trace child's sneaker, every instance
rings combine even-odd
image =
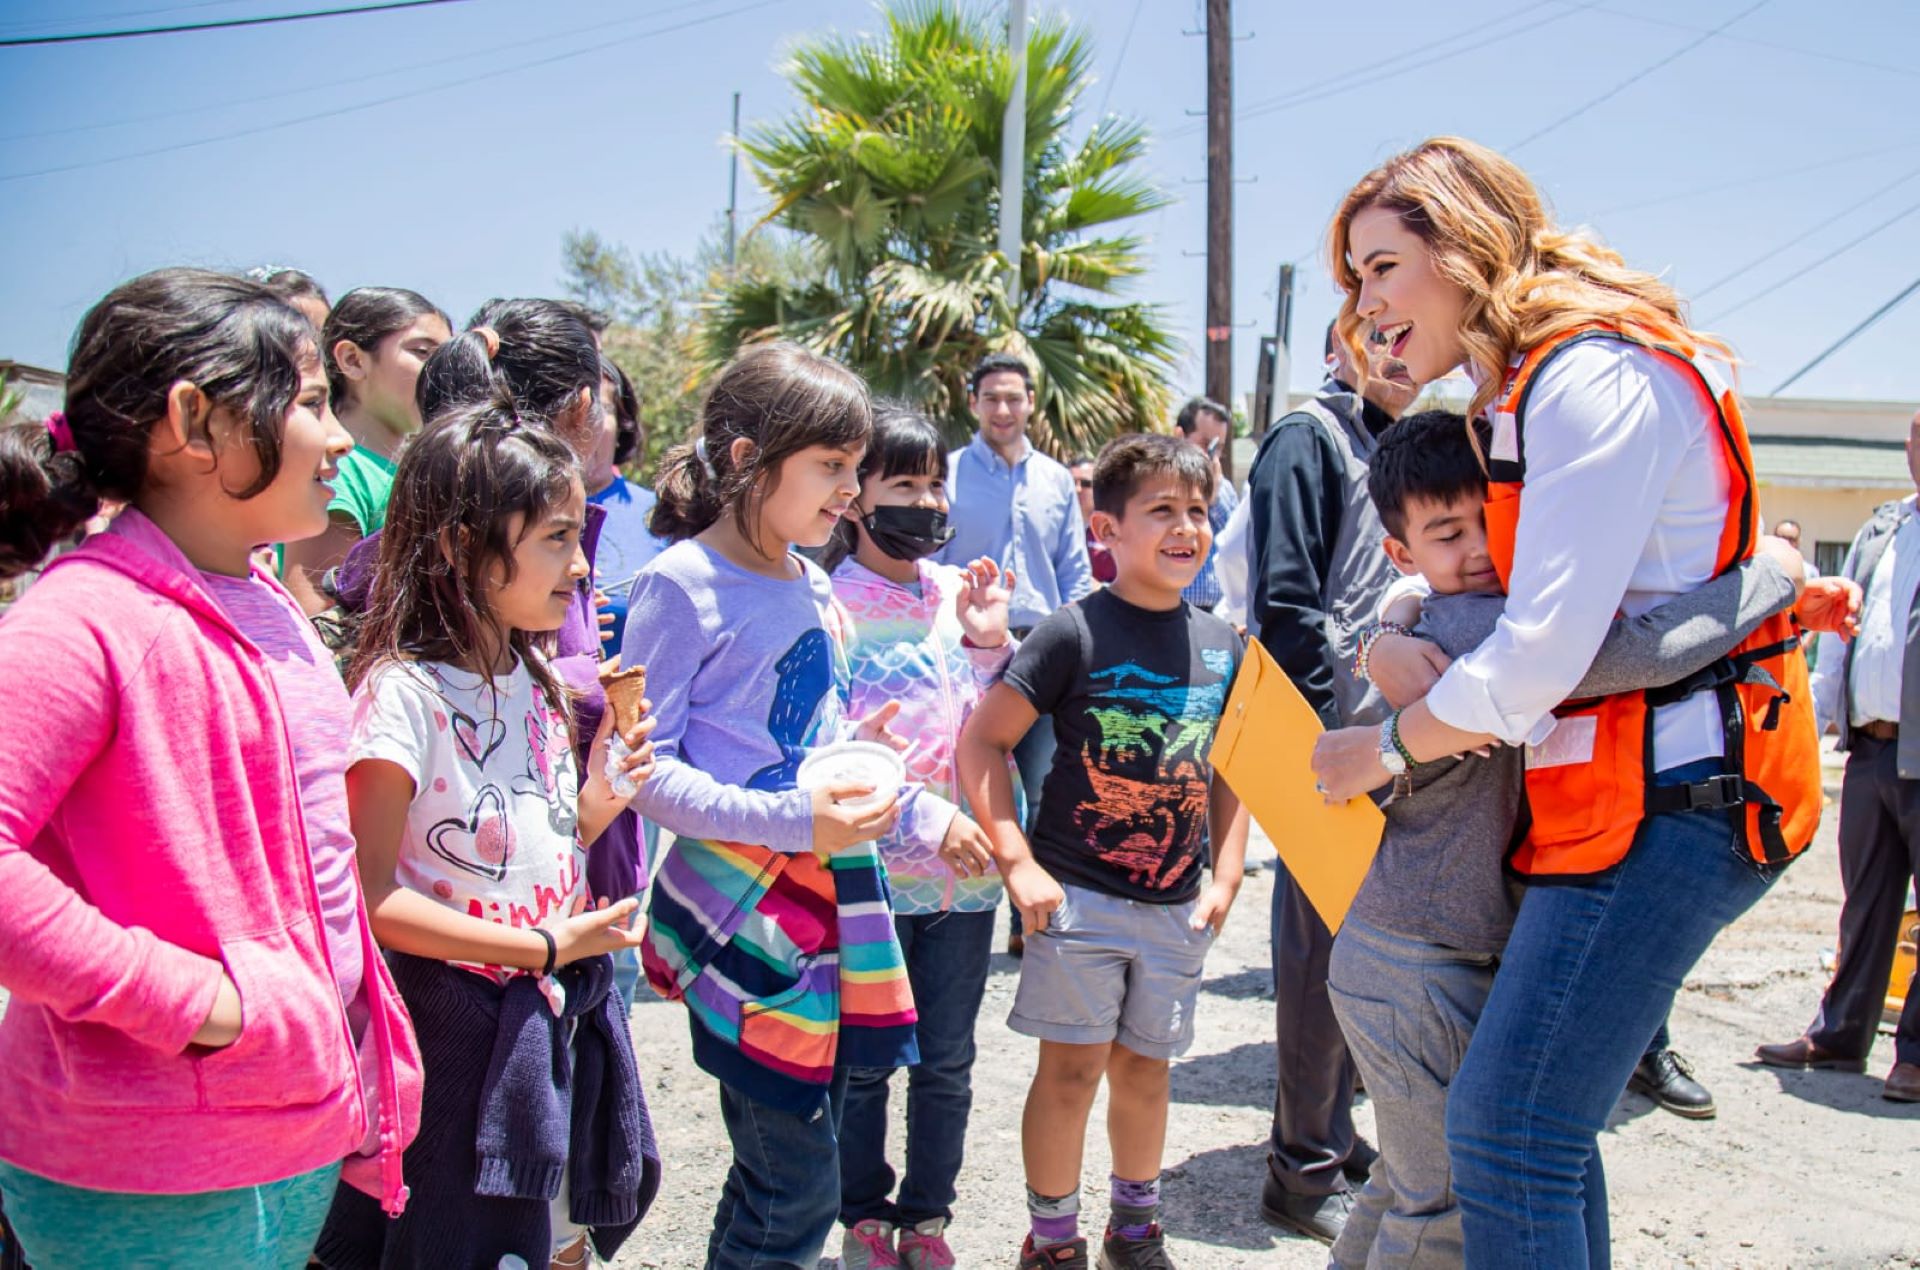
[[[894,1225],[874,1218],[858,1222],[844,1232],[841,1259],[842,1270],[882,1270],[886,1268],[900,1268],[903,1264],[894,1247]]]
[[[1156,1223],[1149,1227],[1146,1235],[1138,1239],[1129,1238],[1110,1229],[1106,1232],[1098,1262],[1098,1270],[1175,1270],[1174,1264],[1166,1250],[1162,1228]]]
[[[1083,1237],[1036,1249],[1030,1232],[1021,1247],[1018,1270],[1089,1270],[1087,1242]]]
[[[928,1219],[900,1232],[898,1244],[898,1256],[901,1264],[909,1270],[952,1270],[956,1265],[955,1257],[944,1237],[945,1219],[936,1217]]]

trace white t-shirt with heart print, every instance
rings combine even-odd
[[[518,661],[509,675],[493,680],[442,663],[408,662],[381,666],[357,690],[349,763],[384,760],[405,769],[416,787],[400,847],[396,881],[457,911],[517,928],[553,924],[587,893],[586,854],[576,833],[578,774],[564,714],[547,703],[524,663]],[[456,961],[462,967],[504,979],[522,971]]]

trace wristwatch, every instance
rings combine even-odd
[[[1379,746],[1380,760],[1383,768],[1396,778],[1407,774],[1408,765],[1395,743],[1393,732],[1394,718],[1390,717],[1382,722],[1379,737]]]

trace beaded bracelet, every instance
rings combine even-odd
[[[1355,677],[1363,681],[1370,682],[1370,654],[1377,640],[1384,635],[1393,634],[1412,637],[1413,632],[1401,623],[1381,620],[1362,630],[1360,635],[1353,669]]]

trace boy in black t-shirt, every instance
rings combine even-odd
[[[1019,1256],[1022,1270],[1085,1270],[1088,1244],[1078,1234],[1078,1186],[1088,1113],[1103,1074],[1111,1090],[1112,1212],[1098,1263],[1104,1268],[1170,1267],[1156,1213],[1168,1104],[1168,1060],[1190,1046],[1203,961],[1240,887],[1247,813],[1207,762],[1213,736],[1242,656],[1243,644],[1230,625],[1180,599],[1210,550],[1213,474],[1205,453],[1170,436],[1125,437],[1107,445],[1095,466],[1093,532],[1113,556],[1118,574],[1110,587],[1060,610],[1036,627],[964,728],[957,757],[964,793],[981,818],[1011,899],[1030,933],[1010,1026],[1040,1039],[1040,1059],[1022,1120],[1031,1232]],[[1051,716],[1059,742],[1030,843],[1020,832],[1005,758],[1041,713]],[[1211,840],[1212,881],[1201,885]]]

